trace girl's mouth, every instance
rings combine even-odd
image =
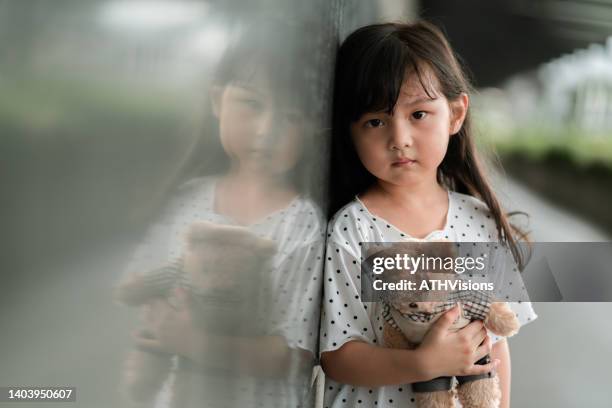
[[[270,150],[266,149],[250,149],[249,151],[248,149],[248,154],[252,156],[258,157],[262,157],[262,158],[270,156],[271,152]]]
[[[392,166],[400,167],[401,166],[411,166],[415,164],[416,162],[416,160],[406,159],[401,159],[392,163]]]

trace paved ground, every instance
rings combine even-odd
[[[83,255],[67,265],[49,266],[39,280],[26,284],[12,296],[12,300],[0,315],[2,325],[0,341],[0,385],[48,384],[68,384],[78,386],[78,402],[74,404],[51,404],[56,408],[61,406],[89,408],[119,406],[116,390],[122,357],[129,346],[128,333],[133,324],[134,314],[109,302],[110,288],[119,275],[118,271],[128,252],[127,246],[117,241],[114,246],[93,255]],[[539,303],[534,306],[539,318],[524,328],[519,335],[510,341],[513,365],[513,407],[610,407],[612,399],[612,370],[608,367],[612,362],[612,303],[580,303],[560,304]],[[608,238],[601,232],[574,216],[539,198],[531,192],[507,179],[497,178],[495,183],[507,208],[525,210],[532,215],[531,227],[535,241],[604,241]],[[21,403],[19,407],[41,407],[45,405]]]
[[[510,340],[513,368],[512,407],[612,407],[612,303],[535,303],[534,307],[540,318],[527,326],[514,338]],[[542,199],[532,192],[509,179],[498,177],[494,182],[507,209],[521,209],[532,215],[530,227],[535,242],[564,241],[577,242],[610,241],[610,237],[588,223]]]
[[[582,219],[540,197],[535,193],[509,178],[497,175],[491,179],[503,204],[509,211],[516,210],[524,211],[530,214],[529,229],[532,233],[532,239],[537,242],[581,242],[610,241],[610,236]]]

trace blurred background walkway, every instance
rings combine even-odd
[[[610,366],[608,362],[612,360],[612,328],[610,317],[612,313],[612,303],[561,303],[540,302],[533,304],[539,319],[524,327],[517,336],[509,340],[512,358],[512,407],[608,407],[612,398]],[[531,216],[529,228],[532,232],[533,240],[539,242],[587,242],[610,241],[610,237],[595,226],[549,202],[515,181],[497,174],[494,180],[497,190],[507,209],[525,211]]]
[[[531,239],[536,242],[591,242],[610,241],[610,235],[598,226],[560,207],[523,184],[513,179],[496,172],[491,179],[496,191],[505,208],[509,211],[517,210],[526,212],[529,216],[527,228],[530,232]],[[526,221],[521,215],[522,221]]]

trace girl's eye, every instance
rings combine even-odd
[[[250,98],[242,98],[238,100],[244,105],[247,106],[252,109],[258,109],[260,108],[262,104],[259,100]]]
[[[384,125],[384,123],[382,120],[378,119],[371,119],[367,121],[366,120],[365,126],[371,128],[375,128],[380,127]]]
[[[417,111],[412,114],[412,116],[413,118],[419,120],[423,119],[427,114],[426,112],[422,111]]]
[[[302,123],[303,119],[303,115],[301,113],[297,112],[287,112],[286,114],[285,112],[285,117],[290,123],[294,124],[298,124]]]

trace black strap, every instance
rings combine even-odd
[[[482,379],[491,378],[495,376],[495,372],[493,371],[486,373],[477,375],[461,376],[456,376],[459,385],[469,382]],[[474,364],[483,365],[489,364],[491,360],[489,355],[484,356]]]
[[[439,377],[428,381],[412,383],[412,388],[413,392],[418,393],[428,392],[443,391],[449,391],[452,387],[452,377]]]

